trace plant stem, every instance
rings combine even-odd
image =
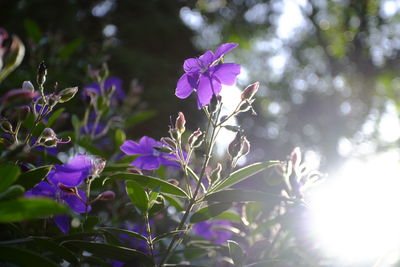
[[[155,262],[154,253],[154,246],[151,234],[151,228],[149,220],[149,216],[148,212],[145,212],[144,215],[145,222],[146,226],[147,236],[147,243],[150,250],[150,253],[153,261],[153,265],[156,266]]]

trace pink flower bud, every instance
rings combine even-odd
[[[180,135],[184,133],[185,131],[185,125],[186,121],[183,113],[181,112],[179,112],[176,121],[175,127],[178,132]]]
[[[115,199],[115,195],[116,196],[114,192],[110,190],[103,192],[98,196],[99,201],[100,200],[111,200]]]
[[[198,129],[190,135],[188,139],[188,142],[190,146],[194,148],[195,147],[197,147],[201,145],[202,141],[203,140],[199,140],[199,138],[202,134],[202,131],[199,129]]]
[[[251,84],[244,89],[241,95],[241,99],[244,100],[248,100],[252,99],[258,90],[259,86],[259,82],[254,82],[256,83]]]

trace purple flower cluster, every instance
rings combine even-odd
[[[108,77],[104,82],[104,87],[105,93],[109,90],[114,87],[115,89],[114,93],[111,99],[111,104],[115,105],[119,101],[123,101],[125,97],[125,93],[122,87],[122,81],[120,78],[116,77]],[[83,88],[82,92],[82,96],[85,98],[89,96],[91,93],[95,95],[101,95],[101,88],[99,83],[91,83]]]
[[[223,85],[234,85],[236,81],[236,77],[240,74],[241,68],[240,64],[230,63],[225,63],[219,64],[223,55],[229,52],[239,45],[237,44],[231,43],[227,43],[220,46],[214,53],[211,51],[207,51],[198,58],[190,58],[185,60],[183,67],[185,73],[178,81],[175,94],[179,98],[183,99],[188,97],[195,89],[197,93],[197,105],[199,109],[209,104],[213,96],[219,95]]]
[[[67,204],[72,210],[78,213],[85,213],[91,210],[91,206],[86,204],[86,197],[85,192],[77,188],[93,171],[95,165],[92,160],[92,159],[85,155],[77,155],[66,164],[59,165],[55,165],[55,168],[49,174],[47,178],[48,182],[42,181],[30,190],[25,193],[25,197],[48,197]],[[58,227],[65,233],[68,233],[69,229],[69,217],[66,215],[58,215],[53,218]]]
[[[125,141],[120,148],[125,154],[130,155],[140,155],[130,165],[138,168],[144,170],[149,170],[158,169],[161,165],[174,166],[179,166],[178,162],[172,161],[177,159],[175,155],[162,153],[157,148],[165,146],[165,144],[150,137],[144,136],[137,142],[130,140]]]

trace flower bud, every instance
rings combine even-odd
[[[42,86],[45,83],[46,79],[47,72],[47,68],[43,60],[39,65],[38,67],[37,76],[37,84]]]
[[[34,88],[33,84],[29,81],[24,81],[22,85],[22,89],[25,90],[29,91],[34,92]]]
[[[175,141],[168,137],[162,137],[160,141],[164,144],[170,147],[175,147],[176,145]]]
[[[47,139],[49,140],[45,140],[42,144],[46,147],[56,147],[58,142],[58,140],[56,139]]]
[[[167,146],[154,146],[153,148],[156,150],[161,153],[170,154],[174,152],[174,151],[171,147]]]
[[[199,129],[198,129],[190,135],[188,139],[189,146],[193,148],[198,147],[202,144],[203,140],[201,138],[199,141],[199,137],[202,135],[202,131]]]
[[[255,83],[248,85],[243,91],[241,95],[241,99],[244,100],[251,100],[254,96],[258,90],[259,86],[259,82],[255,82]]]
[[[18,119],[21,121],[25,120],[28,116],[31,111],[30,107],[26,105],[21,107],[17,110],[18,115]]]
[[[211,173],[210,177],[211,183],[214,183],[219,180],[221,176],[222,166],[219,162],[216,167]]]
[[[135,168],[129,168],[126,170],[130,173],[141,175],[143,175],[143,173],[139,170]]]
[[[70,100],[74,97],[78,90],[78,87],[70,87],[72,88],[67,88],[62,90],[59,94],[60,98],[59,102],[62,103],[66,102]]]
[[[301,151],[299,147],[297,147],[291,152],[290,159],[292,162],[293,163],[294,167],[298,167],[300,165],[301,161]]]
[[[108,190],[106,191],[101,193],[97,198],[99,200],[111,200],[115,199],[115,195],[116,196],[114,192],[110,190]]]
[[[233,132],[237,132],[241,131],[241,130],[240,126],[232,125],[225,125],[227,126],[223,126],[228,130]]]
[[[52,95],[49,95],[47,99],[47,103],[48,103],[50,107],[54,107],[56,104],[60,102],[61,98],[61,96],[54,94],[50,94]]]
[[[106,160],[102,158],[98,157],[97,157],[91,162],[93,162],[92,173],[93,176],[98,176],[103,170],[106,164]]]
[[[240,151],[241,151],[242,146],[241,133],[238,132],[236,135],[236,136],[233,141],[229,144],[228,149],[228,153],[231,157],[232,159],[237,157],[238,156]]]
[[[179,185],[179,181],[175,179],[168,179],[167,182],[173,185],[178,186]]]
[[[49,139],[57,139],[56,136],[56,134],[53,129],[49,128],[45,128],[42,132],[40,138],[42,138],[46,140]]]
[[[183,113],[179,111],[178,116],[176,120],[175,127],[178,133],[181,135],[185,132],[185,125],[186,121]]]
[[[3,119],[3,120],[0,121],[0,128],[5,132],[9,133],[13,133],[13,128],[11,124],[8,120]]]
[[[76,187],[70,187],[63,185],[65,184],[59,183],[57,185],[64,193],[77,195],[78,192]]]

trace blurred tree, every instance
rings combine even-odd
[[[336,169],[343,161],[345,157],[355,152],[359,154],[368,154],[395,144],[399,139],[399,134],[393,133],[388,137],[383,134],[381,118],[394,116],[392,127],[398,126],[396,113],[387,113],[396,107],[399,112],[399,80],[396,71],[400,62],[399,51],[400,47],[399,24],[399,4],[395,1],[358,1],[282,0],[266,1],[256,0],[212,1],[199,0],[188,2],[186,7],[180,11],[185,23],[197,31],[196,43],[203,49],[211,48],[222,42],[239,42],[241,50],[233,51],[234,56],[243,64],[245,74],[239,82],[241,87],[258,79],[262,84],[257,103],[258,117],[244,117],[241,122],[246,127],[253,129],[250,139],[254,148],[253,160],[270,159],[282,156],[293,147],[299,145],[322,155],[323,168],[327,171]],[[396,131],[399,127],[391,129]]]

